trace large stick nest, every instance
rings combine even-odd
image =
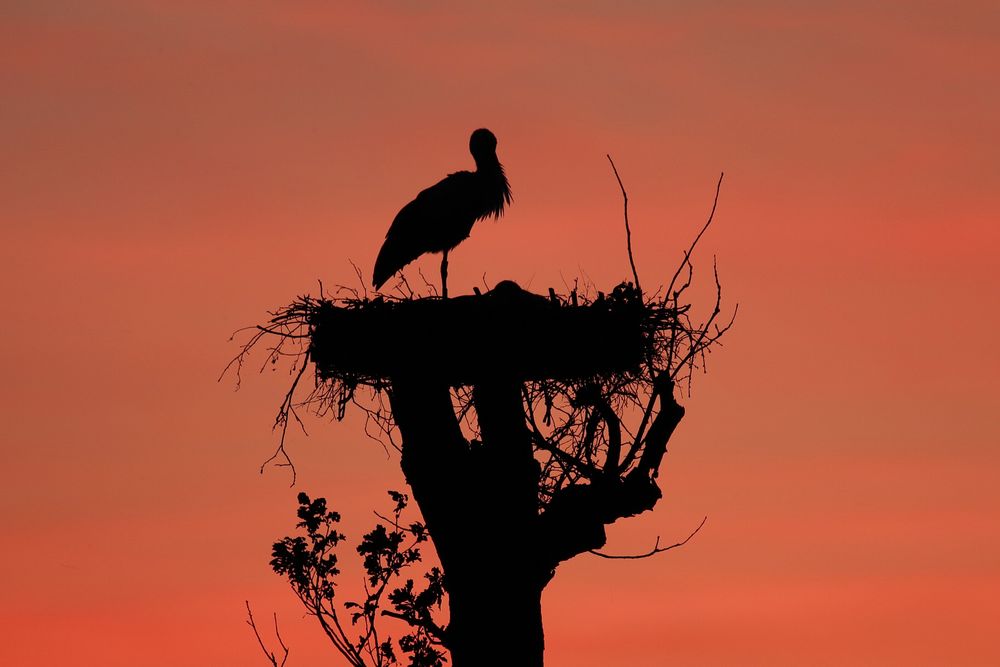
[[[396,301],[382,299],[341,302],[321,301],[306,309],[310,343],[308,352],[320,380],[380,386],[395,377],[415,376],[424,381],[460,386],[501,378],[520,380],[579,379],[601,374],[636,372],[643,358],[652,354],[656,331],[664,318],[673,319],[675,314],[664,309],[644,307],[635,288],[623,283],[610,294],[582,304],[561,299],[553,292],[549,298],[527,292],[508,280],[487,293],[442,300],[436,298]]]

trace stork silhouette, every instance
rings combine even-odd
[[[509,184],[496,154],[497,138],[487,129],[477,129],[471,134],[469,148],[476,164],[476,170],[455,172],[418,194],[416,198],[401,209],[392,222],[376,260],[373,275],[373,285],[377,290],[394,274],[424,253],[443,252],[441,267],[442,297],[447,298],[448,252],[468,237],[475,222],[491,216],[497,220],[512,199]]]

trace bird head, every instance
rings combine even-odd
[[[486,128],[481,128],[474,131],[471,136],[469,145],[470,151],[477,163],[486,160],[496,160],[495,151],[496,153],[497,140],[494,134]]]

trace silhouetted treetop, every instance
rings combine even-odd
[[[396,295],[359,293],[341,288],[333,295],[301,296],[257,328],[234,362],[238,369],[256,343],[267,346],[270,365],[290,356],[293,379],[277,415],[282,440],[270,461],[293,468],[284,448],[285,429],[303,407],[342,418],[350,404],[364,411],[386,442],[400,451],[399,461],[441,565],[440,586],[424,596],[436,603],[447,593],[448,625],[436,622],[425,611],[410,613],[407,587],[389,597],[398,610],[389,614],[419,630],[432,661],[440,659],[433,642],[447,650],[455,667],[507,665],[542,666],[544,642],[540,596],[561,562],[606,545],[608,524],[651,510],[662,496],[659,474],[669,441],[686,411],[677,401],[678,384],[690,390],[691,378],[734,321],[720,320],[722,289],[714,263],[715,297],[710,313],[696,317],[686,297],[693,278],[692,251],[714,216],[718,185],[711,215],[687,250],[669,282],[652,294],[642,291],[628,241],[632,279],[604,292],[588,289],[534,294],[507,280],[487,292],[453,298],[415,297],[402,277]],[[371,575],[369,552],[396,556],[401,534],[392,539],[386,529],[369,534],[362,554]],[[303,555],[306,541],[294,537],[280,544],[276,557]],[[295,559],[316,571],[336,561]],[[303,499],[306,515],[327,516],[325,506],[314,507]],[[391,654],[375,641],[373,665]],[[370,615],[365,637],[375,638],[374,615]],[[278,560],[294,587],[298,575]],[[679,546],[660,547],[658,541],[646,556]],[[344,643],[341,653],[359,650]]]

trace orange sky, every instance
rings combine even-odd
[[[638,563],[580,557],[562,567],[544,596],[548,666],[768,665],[1000,665],[1000,511],[1000,325],[1000,164],[1000,6],[995,2],[846,2],[825,10],[791,2],[645,2],[503,3],[486,10],[464,3],[200,2],[13,0],[0,6],[0,263],[5,315],[0,334],[4,434],[0,517],[3,527],[0,665],[131,667],[263,665],[242,618],[244,598],[264,617],[277,610],[296,666],[320,664],[331,652],[267,562],[270,543],[292,527],[295,493],[283,471],[255,472],[276,443],[269,429],[288,375],[248,376],[240,392],[216,376],[235,351],[228,334],[317,284],[355,283],[350,259],[368,273],[389,222],[402,203],[449,171],[469,167],[468,131],[483,125],[495,131],[516,201],[500,224],[482,223],[450,260],[451,291],[510,278],[541,292],[584,274],[603,287],[627,277],[619,194],[604,155],[612,152],[629,190],[637,264],[646,286],[667,278],[707,212],[719,170],[727,174],[716,224],[702,241],[702,277],[717,254],[727,298],[740,303],[740,319],[689,398],[662,474],[665,496],[655,512],[612,528],[608,550],[623,553],[684,536],[707,514],[708,524],[687,547]],[[351,538],[368,528],[385,489],[401,486],[398,460],[364,437],[359,418],[336,424],[313,418],[291,444],[302,488],[341,509]],[[436,276],[435,258],[416,264]]]

